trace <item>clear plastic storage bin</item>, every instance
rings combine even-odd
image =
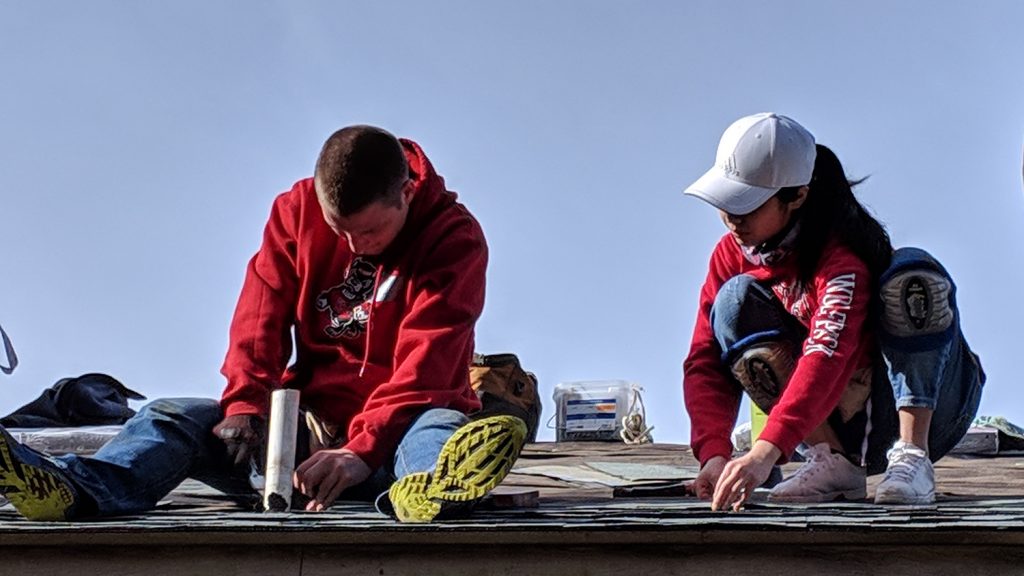
[[[623,417],[628,413],[631,393],[634,388],[639,389],[638,384],[622,380],[608,380],[606,381],[580,381],[559,383],[555,387],[553,396],[556,408],[556,441],[620,441],[619,432],[622,428]]]

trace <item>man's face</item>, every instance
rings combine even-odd
[[[408,180],[403,184],[397,205],[383,201],[375,201],[356,213],[346,217],[339,214],[337,210],[321,199],[320,204],[326,222],[333,231],[346,240],[353,253],[357,255],[372,256],[379,255],[393,242],[405,224],[413,191],[412,180]]]

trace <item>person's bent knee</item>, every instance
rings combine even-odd
[[[767,413],[773,408],[795,369],[797,356],[792,344],[785,342],[766,342],[747,348],[732,361],[729,368],[734,377],[751,399],[759,408]]]
[[[465,414],[459,411],[446,408],[430,408],[422,413],[413,424],[421,427],[425,426],[438,427],[459,427],[469,422],[470,418]]]
[[[880,278],[880,297],[882,304],[881,326],[884,337],[899,340],[943,339],[953,331],[956,322],[955,289],[953,282],[945,271],[928,253],[916,248],[902,248],[894,255],[892,267]]]
[[[185,420],[195,422],[198,426],[211,428],[222,419],[222,411],[218,401],[206,398],[166,398],[155,400],[144,406],[136,416],[142,418],[171,420],[180,421]]]
[[[909,246],[894,249],[889,268],[890,272],[898,270],[907,267],[930,269],[936,270],[945,275],[948,275],[945,269],[942,265],[932,254],[925,250],[917,247]]]
[[[709,318],[713,332],[723,351],[723,361],[731,362],[733,355],[741,348],[754,342],[772,339],[778,339],[783,330],[782,309],[769,290],[759,284],[753,276],[746,274],[741,274],[728,279],[720,288],[711,309]]]
[[[756,279],[752,276],[748,274],[741,274],[731,277],[720,287],[713,304],[712,309],[712,318],[722,316],[721,312],[728,310],[734,310],[740,307],[742,304],[758,286]]]

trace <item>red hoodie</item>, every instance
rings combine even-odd
[[[392,244],[378,257],[357,257],[351,251],[347,242],[327,227],[310,177],[276,198],[264,234],[263,245],[250,262],[230,330],[230,344],[222,370],[228,381],[221,402],[225,414],[268,414],[270,391],[279,388],[301,389],[302,405],[325,421],[348,430],[346,446],[375,470],[391,456],[412,420],[427,408],[442,407],[470,413],[480,405],[469,384],[468,367],[474,347],[474,327],[484,304],[485,274],[488,252],[482,231],[476,220],[446,187],[418,145],[402,139],[415,187],[406,223]],[[296,348],[295,363],[289,367],[293,329]]]
[[[789,312],[807,326],[809,331],[795,369],[778,402],[774,407],[759,438],[772,443],[788,458],[798,444],[836,408],[847,384],[856,370],[870,364],[873,336],[865,326],[870,296],[871,280],[866,264],[845,247],[833,242],[826,246],[812,280],[803,292],[797,288],[795,258],[792,253],[774,266],[761,266],[750,263],[732,236],[726,233],[713,251],[706,280],[701,291],[699,309],[689,354],[684,363],[684,399],[691,422],[691,448],[702,465],[716,455],[730,459],[733,448],[729,436],[737,418],[742,391],[721,359],[722,352],[714,336],[710,322],[710,311],[718,291],[724,282],[736,275],[746,273],[767,284]]]

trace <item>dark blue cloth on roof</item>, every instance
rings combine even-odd
[[[128,388],[115,378],[103,373],[88,373],[75,378],[64,378],[42,393],[38,398],[0,419],[0,426],[14,428],[71,427],[93,425],[111,425],[122,424],[134,415],[135,411],[128,406],[128,400],[142,400],[146,397]]]

